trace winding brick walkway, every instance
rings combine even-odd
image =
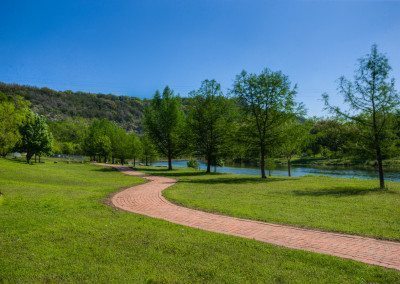
[[[113,166],[125,174],[136,176],[143,176],[149,182],[132,187],[115,194],[110,201],[116,207],[124,210],[148,216],[199,229],[252,239],[285,247],[331,255],[400,270],[400,243],[357,236],[325,232],[248,220],[204,212],[179,206],[167,201],[162,195],[162,191],[176,183],[174,179],[156,176],[148,176],[124,166]]]

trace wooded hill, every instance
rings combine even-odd
[[[96,94],[83,92],[61,91],[53,90],[45,87],[41,88],[23,85],[2,83],[0,81],[0,91],[6,95],[21,96],[31,102],[31,107],[33,111],[46,117],[52,121],[56,121],[63,120],[69,117],[81,117],[90,119],[97,118],[105,118],[116,122],[125,129],[138,131],[142,130],[140,121],[143,113],[143,107],[146,101],[135,97],[123,96],[117,96],[109,94]]]

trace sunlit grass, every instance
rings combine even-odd
[[[31,165],[0,159],[0,190],[3,194],[3,203],[0,207],[0,282],[130,282],[225,282],[229,283],[246,282],[313,282],[317,283],[374,282],[400,282],[400,272],[328,256],[282,248],[250,240],[202,231],[114,209],[104,203],[108,196],[122,188],[143,182],[143,180],[96,166],[85,164],[50,163]]]
[[[182,169],[169,172],[161,168],[147,169],[155,174],[170,175],[177,177],[179,181],[176,185],[164,191],[164,195],[170,200],[188,207],[198,208],[204,210],[239,217],[277,223],[289,224],[297,226],[349,233],[388,239],[400,240],[400,182],[388,182],[389,190],[383,191],[376,188],[377,180],[344,179],[328,177],[309,176],[297,178],[275,177],[264,180],[254,176],[223,174],[206,175],[202,172],[197,172],[187,169]]]

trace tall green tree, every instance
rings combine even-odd
[[[22,138],[20,144],[20,150],[26,152],[26,160],[29,164],[33,155],[37,155],[50,154],[52,149],[53,137],[45,120],[45,118],[35,113],[31,112],[28,117],[20,127],[20,131]]]
[[[147,166],[157,157],[157,153],[156,148],[151,140],[148,135],[142,135],[140,139],[142,147],[142,151],[141,152],[142,156],[141,159],[145,164]]]
[[[48,123],[51,131],[54,137],[54,143],[57,147],[54,152],[62,154],[76,155],[80,155],[84,154],[84,140],[87,135],[88,129],[90,125],[90,121],[79,117],[74,118],[67,118],[63,120],[59,121],[52,121]]]
[[[296,87],[292,88],[288,77],[280,72],[276,72],[266,69],[259,74],[248,73],[244,71],[236,77],[233,88],[233,93],[236,97],[243,111],[243,122],[246,144],[255,149],[259,154],[261,177],[266,179],[265,168],[265,161],[267,153],[272,151],[272,146],[277,138],[277,130],[281,124],[285,122],[296,110],[296,105],[294,101],[294,97],[296,93]]]
[[[210,173],[212,164],[215,164],[222,154],[224,147],[229,141],[229,132],[232,131],[232,102],[227,99],[223,94],[219,83],[214,80],[204,80],[199,89],[190,93],[191,98],[188,108],[188,123],[193,139],[195,148],[196,156],[200,156],[205,157],[207,164],[207,173]]]
[[[389,78],[389,73],[391,69],[387,57],[383,54],[378,52],[377,45],[372,45],[370,54],[359,59],[358,65],[353,82],[342,76],[339,80],[339,94],[343,96],[345,102],[348,106],[348,110],[344,110],[336,106],[330,105],[328,94],[322,94],[325,101],[326,108],[338,116],[355,122],[359,126],[361,146],[375,157],[377,164],[379,175],[379,185],[381,189],[385,188],[383,161],[385,151],[393,141],[393,131],[390,130],[391,116],[399,106],[399,96],[395,89],[395,80]]]
[[[98,157],[97,161],[101,161],[102,157],[106,163],[113,150],[112,139],[111,140],[114,124],[108,120],[104,119],[99,120],[94,120],[91,124],[88,130],[87,135],[84,141],[84,147],[85,153],[89,156],[94,160],[96,160],[96,156]]]
[[[112,146],[112,155],[113,163],[115,163],[115,158],[119,159],[119,160],[121,164],[125,164],[127,158],[128,160],[129,156],[129,150],[128,135],[125,130],[117,126],[113,129],[112,134],[111,142]]]
[[[5,156],[11,151],[12,151],[21,138],[21,136],[19,132],[19,128],[29,113],[29,103],[20,97],[11,97],[0,93],[0,156]]]
[[[110,154],[111,154],[112,148],[111,140],[110,140],[109,136],[108,136],[104,134],[98,134],[100,135],[96,135],[93,139],[93,145],[95,153],[99,156],[99,161],[101,161],[101,157],[105,158],[104,159],[105,164],[106,163]]]
[[[184,149],[184,139],[185,119],[183,111],[181,109],[181,102],[179,97],[174,95],[173,91],[167,86],[163,91],[162,95],[157,91],[150,103],[145,109],[144,114],[144,124],[146,132],[160,153],[168,159],[168,169],[172,170],[172,159],[176,157],[182,153]]]
[[[309,130],[304,123],[299,122],[298,120],[294,118],[287,121],[281,125],[281,134],[278,141],[279,141],[278,146],[279,151],[280,155],[286,159],[287,165],[288,176],[291,177],[291,162],[292,158],[296,155],[301,154],[301,150],[304,148]]]
[[[132,159],[133,159],[133,164],[134,168],[136,166],[136,162],[138,159],[138,158],[142,156],[143,150],[143,146],[140,139],[137,134],[136,134],[132,132],[128,134],[128,140],[129,154],[129,158]]]

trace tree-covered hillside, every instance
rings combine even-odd
[[[0,92],[5,94],[14,96],[19,95],[31,102],[31,107],[34,112],[46,116],[49,120],[54,121],[64,120],[69,117],[98,118],[105,118],[109,120],[114,121],[127,130],[132,130],[141,131],[141,118],[143,109],[144,101],[135,97],[121,96],[117,96],[109,94],[95,94],[82,92],[62,91],[58,91],[47,88],[41,88],[15,84],[0,83]]]

